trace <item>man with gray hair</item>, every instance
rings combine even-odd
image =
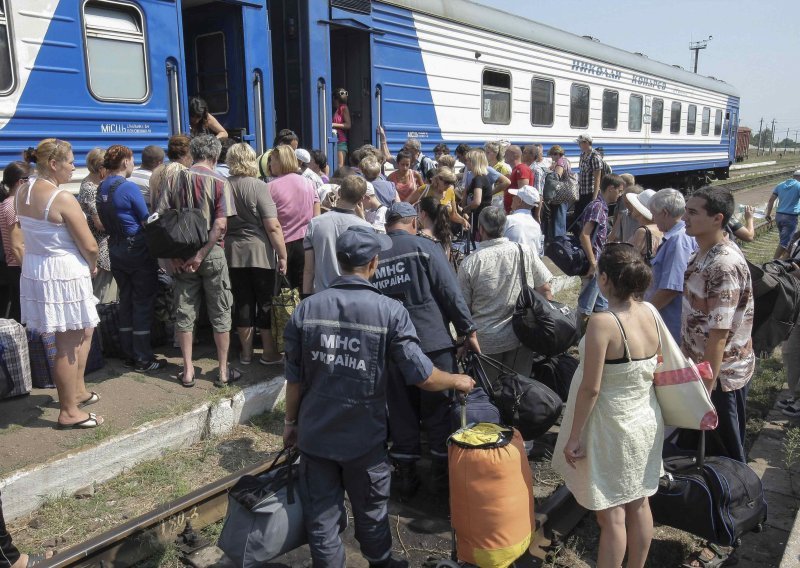
[[[548,298],[552,299],[550,284],[552,275],[534,251],[526,245],[512,242],[503,236],[506,224],[506,215],[502,208],[490,206],[482,210],[478,219],[478,229],[481,239],[477,251],[467,257],[459,268],[458,279],[465,299],[477,328],[477,335],[482,352],[526,376],[530,374],[534,354],[521,344],[513,331],[512,318],[517,299],[522,287],[520,262],[523,257],[528,284]],[[491,380],[496,379],[498,371],[487,366],[485,370]]]
[[[205,134],[194,137],[191,141],[189,149],[194,163],[191,168],[181,170],[174,186],[164,186],[157,209],[160,214],[169,209],[192,207],[200,210],[205,218],[209,233],[207,242],[189,259],[172,259],[174,274],[175,321],[176,337],[182,352],[184,367],[178,374],[178,379],[184,387],[192,387],[195,383],[192,355],[194,325],[204,297],[217,349],[219,369],[218,377],[214,384],[221,387],[240,378],[241,374],[237,369],[228,367],[229,335],[232,323],[231,314],[233,300],[223,242],[227,227],[227,218],[237,215],[229,183],[225,177],[216,172],[215,168],[221,149],[221,141],[214,136]]]
[[[425,181],[429,183],[437,167],[436,162],[422,153],[420,141],[416,138],[408,138],[402,149],[412,154],[412,162],[411,169],[420,173]]]
[[[683,218],[685,210],[685,201],[683,195],[675,189],[669,188],[657,191],[650,200],[649,208],[653,216],[653,221],[663,233],[663,240],[652,263],[652,284],[645,294],[645,300],[653,304],[658,310],[676,342],[680,345],[681,341],[681,324],[682,295],[684,287],[684,276],[690,257],[698,247],[694,238],[686,234]]]

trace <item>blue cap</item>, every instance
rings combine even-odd
[[[342,255],[351,266],[363,266],[368,264],[379,252],[391,249],[393,244],[391,238],[383,234],[380,234],[370,227],[358,226],[353,226],[349,228],[337,238],[336,247],[337,256]]]
[[[394,202],[388,209],[385,220],[387,224],[393,223],[402,218],[417,217],[418,214],[415,208],[410,204],[406,202]]]

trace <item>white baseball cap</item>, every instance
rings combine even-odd
[[[540,201],[538,192],[533,186],[527,185],[521,188],[517,189],[509,189],[509,194],[513,195],[517,195],[522,201],[531,206],[535,206],[539,204],[539,200]]]
[[[305,149],[299,148],[295,150],[295,155],[298,161],[304,164],[310,163],[311,159],[310,153]]]

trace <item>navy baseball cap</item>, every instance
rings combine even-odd
[[[411,204],[404,202],[394,202],[388,209],[386,216],[385,222],[389,224],[393,223],[400,219],[404,218],[417,217],[418,215],[417,211]]]
[[[391,238],[386,235],[377,233],[372,227],[354,226],[349,228],[337,238],[336,245],[337,256],[341,255],[347,262],[350,266],[363,266],[368,264],[379,252],[391,249],[393,244]]]

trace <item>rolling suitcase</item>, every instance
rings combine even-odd
[[[0,319],[0,398],[7,398],[24,395],[30,393],[32,386],[32,381],[28,345],[25,329],[21,324],[14,320],[6,319]]]
[[[742,535],[747,532],[760,530],[767,517],[767,504],[765,500],[761,481],[755,472],[746,464],[721,456],[705,457],[705,432],[701,432],[698,454],[669,457],[664,460],[665,476],[661,478],[657,493],[650,497],[650,505],[655,522],[680,529],[722,546],[737,546]]]

